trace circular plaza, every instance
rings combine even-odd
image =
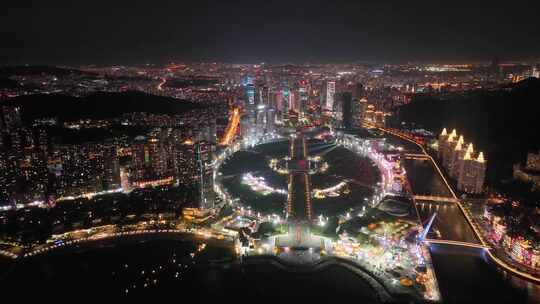
[[[344,214],[351,210],[365,206],[380,182],[380,173],[375,163],[368,158],[345,148],[334,143],[312,138],[306,140],[307,150],[309,154],[303,162],[292,162],[290,158],[290,150],[289,139],[281,140],[258,145],[232,153],[216,170],[216,180],[229,197],[245,208],[261,214],[276,214],[284,217],[289,188],[288,181],[290,173],[296,170],[304,170],[309,176],[311,186],[310,195],[314,216],[332,216]]]

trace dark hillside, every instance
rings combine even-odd
[[[30,122],[39,117],[57,117],[62,121],[76,120],[82,118],[89,118],[100,119],[117,117],[125,113],[134,112],[145,112],[157,114],[168,114],[172,115],[181,113],[199,107],[191,102],[167,97],[156,96],[140,92],[126,92],[124,93],[98,93],[84,97],[75,97],[64,95],[48,94],[20,96],[4,102],[2,104],[18,105],[22,107],[22,117],[25,122]]]
[[[523,159],[527,151],[540,149],[540,79],[530,78],[509,87],[494,91],[479,91],[456,95],[443,99],[431,96],[416,96],[411,103],[400,108],[397,117],[398,121],[414,122],[418,125],[434,131],[439,132],[444,127],[457,129],[459,133],[464,134],[465,140],[474,142],[476,148],[485,151],[488,161],[488,177],[491,182],[510,177],[512,164]]]

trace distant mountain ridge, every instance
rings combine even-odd
[[[77,69],[66,67],[47,66],[31,65],[21,65],[19,66],[0,66],[0,78],[12,76],[16,75],[21,76],[35,75],[46,74],[58,76],[64,76],[72,74],[92,74],[94,73],[82,71]]]
[[[22,119],[28,123],[32,122],[34,119],[42,117],[57,117],[62,121],[69,121],[84,118],[104,119],[118,117],[125,113],[136,112],[144,112],[156,114],[168,114],[172,115],[182,113],[192,109],[199,108],[200,106],[188,101],[176,99],[169,97],[158,96],[136,91],[128,91],[130,92],[114,93],[102,92],[83,97],[75,97],[66,95],[50,94],[24,95],[0,103],[0,105],[12,105],[21,106],[22,110]]]

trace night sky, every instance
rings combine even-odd
[[[390,62],[419,61],[445,62],[475,60],[489,60],[496,56],[503,60],[540,58],[540,1],[512,0],[499,4],[494,1],[412,1],[319,1],[229,1],[225,0],[167,1],[77,1],[2,1],[0,13],[0,64],[133,64],[176,61],[275,62],[321,62],[382,61]]]

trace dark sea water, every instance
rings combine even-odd
[[[431,249],[432,259],[444,303],[540,303],[540,286],[506,273],[493,265],[491,261],[485,255],[482,249],[458,247],[449,245],[439,245],[431,244]]]
[[[0,280],[3,299],[15,298],[20,301],[35,300],[59,302],[90,301],[94,302],[123,300],[146,301],[171,301],[181,303],[208,303],[213,300],[222,303],[290,303],[333,303],[337,301],[353,299],[355,303],[378,303],[375,294],[365,282],[347,269],[336,265],[308,273],[287,271],[270,263],[250,264],[226,263],[223,258],[231,255],[230,248],[210,244],[200,251],[200,243],[173,239],[146,237],[142,238],[97,242],[81,247],[73,247],[19,262],[15,264],[2,261]],[[431,251],[444,303],[539,303],[539,287],[503,273],[491,265],[476,251],[457,251],[447,246],[434,246]]]

